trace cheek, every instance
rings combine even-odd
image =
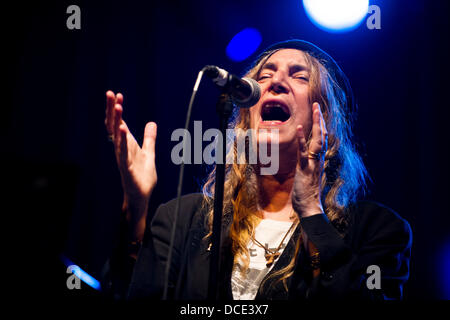
[[[256,128],[253,126],[256,125],[259,121],[260,115],[258,109],[259,111],[259,107],[260,106],[256,105],[255,106],[249,109],[250,117],[250,125],[252,128]]]
[[[298,98],[296,100],[296,109],[294,115],[294,121],[296,125],[302,125],[308,133],[310,131],[312,124],[312,106],[309,101],[309,97],[307,93],[302,93],[304,94],[299,94]]]
[[[295,119],[296,125],[301,125],[306,129],[311,127],[312,121],[311,114],[311,110],[307,109],[306,110],[302,110],[297,113]]]

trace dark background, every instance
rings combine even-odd
[[[448,140],[448,26],[449,7],[446,1],[369,1],[381,8],[381,30],[368,30],[364,22],[355,31],[339,34],[327,33],[314,26],[306,16],[300,0],[270,1],[263,0],[193,1],[48,1],[7,6],[2,15],[3,47],[7,83],[3,98],[2,144],[1,153],[4,189],[2,234],[6,235],[4,257],[4,277],[12,294],[32,299],[62,296],[98,296],[97,292],[82,283],[82,290],[69,291],[66,287],[66,269],[59,257],[61,252],[96,278],[117,241],[122,192],[112,146],[108,141],[104,125],[105,93],[108,89],[125,94],[124,118],[140,142],[146,121],[158,122],[157,154],[158,184],[151,200],[152,210],[175,196],[178,167],[171,163],[170,152],[175,143],[170,141],[172,130],[183,127],[188,102],[197,73],[205,64],[215,64],[239,75],[255,55],[240,63],[230,61],[225,54],[226,45],[236,33],[247,27],[257,28],[264,38],[258,52],[273,42],[294,38],[309,40],[331,54],[350,78],[359,107],[355,136],[373,182],[367,197],[389,206],[410,222],[413,232],[413,244],[410,279],[405,288],[405,298],[411,300],[450,299],[450,242],[448,198],[449,161],[446,155]],[[218,126],[215,105],[218,91],[205,80],[201,86],[194,108],[192,120],[202,120],[204,129]],[[206,168],[200,164],[186,167],[184,193],[199,191]],[[66,8],[75,3],[81,8],[81,30],[68,30]]]

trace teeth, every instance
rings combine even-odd
[[[276,108],[278,108],[282,109],[284,113],[288,114],[290,117],[290,110],[284,105],[282,105],[278,103],[269,103],[263,106],[265,107],[262,108],[262,112],[264,112],[264,110]]]
[[[276,107],[281,108],[282,108],[282,105],[278,104],[266,104],[265,107],[270,108]]]

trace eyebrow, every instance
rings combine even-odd
[[[274,71],[277,69],[275,64],[270,62],[266,63],[261,67],[260,72],[265,69],[268,69]]]
[[[295,63],[289,66],[289,70],[293,73],[301,71],[305,71],[309,72],[310,71],[308,67],[304,65]],[[259,72],[259,73],[263,71],[264,69],[268,69],[276,72],[277,68],[276,64],[272,62],[268,62],[262,66]]]

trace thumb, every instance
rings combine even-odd
[[[143,149],[150,152],[154,154],[155,152],[155,144],[157,133],[157,127],[156,123],[152,122],[148,122],[145,127],[143,143]]]

